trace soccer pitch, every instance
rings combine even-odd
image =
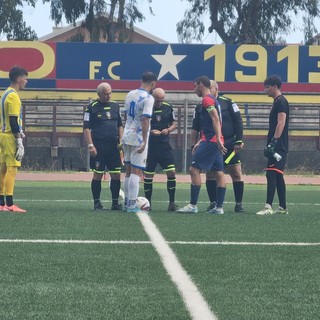
[[[208,203],[204,185],[201,190],[198,214],[167,213],[167,185],[158,183],[154,185],[153,211],[144,216],[113,211],[96,212],[92,210],[90,182],[26,182],[18,181],[16,185],[15,202],[28,210],[27,214],[0,213],[0,319],[38,320],[67,319],[140,319],[226,319],[231,320],[246,319],[319,319],[320,275],[319,271],[320,259],[320,186],[287,186],[289,215],[259,216],[254,214],[264,206],[266,185],[246,185],[244,198],[245,214],[234,214],[233,192],[232,185],[228,186],[224,215],[211,215],[204,213]],[[189,197],[190,184],[178,184],[176,198],[180,206],[187,204]],[[198,291],[184,285],[185,279],[174,267],[174,258]],[[109,208],[110,192],[107,183],[103,183],[102,202]],[[199,304],[192,301],[198,292],[210,315],[198,311]]]

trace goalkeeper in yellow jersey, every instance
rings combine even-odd
[[[21,161],[24,155],[24,148],[22,140],[24,136],[22,129],[21,102],[18,93],[18,92],[26,87],[28,72],[20,66],[13,66],[9,72],[9,78],[11,82],[10,86],[1,94],[0,119],[0,124],[1,128],[0,137],[0,211],[9,211],[23,213],[27,212],[13,203],[14,184],[18,168],[21,166]]]

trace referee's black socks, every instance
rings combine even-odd
[[[145,176],[144,181],[144,190],[145,196],[149,201],[151,205],[151,201],[153,189],[153,178],[146,178]]]
[[[94,180],[94,178],[91,182],[91,187],[92,195],[94,200],[94,204],[96,204],[100,201],[101,187],[101,180]]]
[[[235,199],[235,201],[238,205],[238,203],[242,203],[244,190],[244,182],[242,181],[236,181],[234,182],[233,183],[233,187]]]
[[[217,183],[216,180],[206,180],[206,188],[210,203],[216,202],[217,197],[216,194]]]
[[[169,196],[169,201],[170,203],[174,203],[175,201],[176,182],[176,178],[175,177],[173,178],[168,178],[167,181],[167,189]]]
[[[117,205],[119,202],[119,195],[121,184],[121,183],[120,179],[111,179],[110,183],[110,187],[112,198],[112,205]]]

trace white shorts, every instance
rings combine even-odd
[[[132,166],[138,168],[145,171],[147,158],[148,150],[147,145],[142,153],[138,153],[137,150],[141,149],[140,148],[139,146],[135,146],[123,144],[124,159],[124,163],[131,163]]]

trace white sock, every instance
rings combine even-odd
[[[140,178],[139,176],[135,174],[131,174],[130,177],[128,185],[129,189],[128,194],[129,195],[128,198],[130,207],[134,207],[136,203],[136,200],[138,196],[139,192],[139,186]]]
[[[125,201],[125,205],[129,204],[128,203],[129,189],[129,178],[131,177],[125,177],[124,180],[124,185]]]

